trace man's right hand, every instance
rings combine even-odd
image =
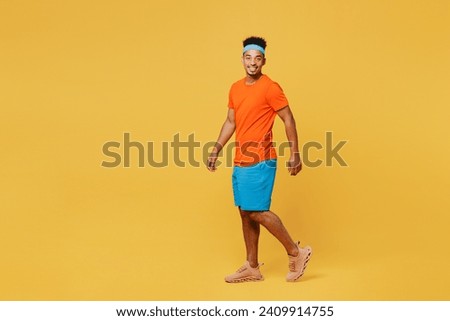
[[[294,153],[290,158],[288,162],[288,170],[291,176],[294,176],[298,174],[302,169],[302,162],[299,153],[297,152],[298,153]]]
[[[216,162],[218,157],[218,153],[211,153],[208,158],[208,160],[207,167],[209,171],[214,172],[216,169]]]

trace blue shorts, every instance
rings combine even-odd
[[[274,184],[276,169],[276,159],[271,159],[249,166],[235,166],[233,170],[232,180],[234,199],[235,205],[246,211],[266,211],[270,209],[271,199]]]

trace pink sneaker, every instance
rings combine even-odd
[[[260,272],[259,267],[263,265],[264,264],[259,264],[256,268],[252,268],[249,263],[248,260],[244,265],[239,268],[234,274],[229,275],[225,277],[225,282],[230,283],[235,283],[253,281],[260,281],[264,280],[264,279]]]
[[[299,242],[296,244],[299,250],[299,254],[295,257],[288,255],[289,259],[289,267],[290,273],[289,271],[286,277],[286,281],[291,282],[297,281],[303,275],[307,265],[309,261],[312,254],[312,250],[310,246],[307,246],[303,248],[299,247],[300,242]]]

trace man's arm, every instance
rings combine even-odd
[[[289,106],[287,106],[277,111],[279,116],[283,121],[285,125],[285,129],[287,138],[290,144],[290,149],[291,155],[290,155],[288,171],[289,171],[291,175],[295,176],[299,172],[300,172],[302,168],[302,164],[299,152],[298,138],[295,120],[291,110]]]
[[[219,153],[234,133],[236,125],[235,124],[235,117],[233,108],[229,108],[228,111],[227,117],[222,127],[218,138],[208,159],[208,164],[207,168],[212,172],[216,170],[215,164]]]

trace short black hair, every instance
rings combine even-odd
[[[255,44],[265,49],[267,44],[265,39],[261,37],[252,36],[247,38],[243,41],[243,47],[244,47],[250,44]]]

